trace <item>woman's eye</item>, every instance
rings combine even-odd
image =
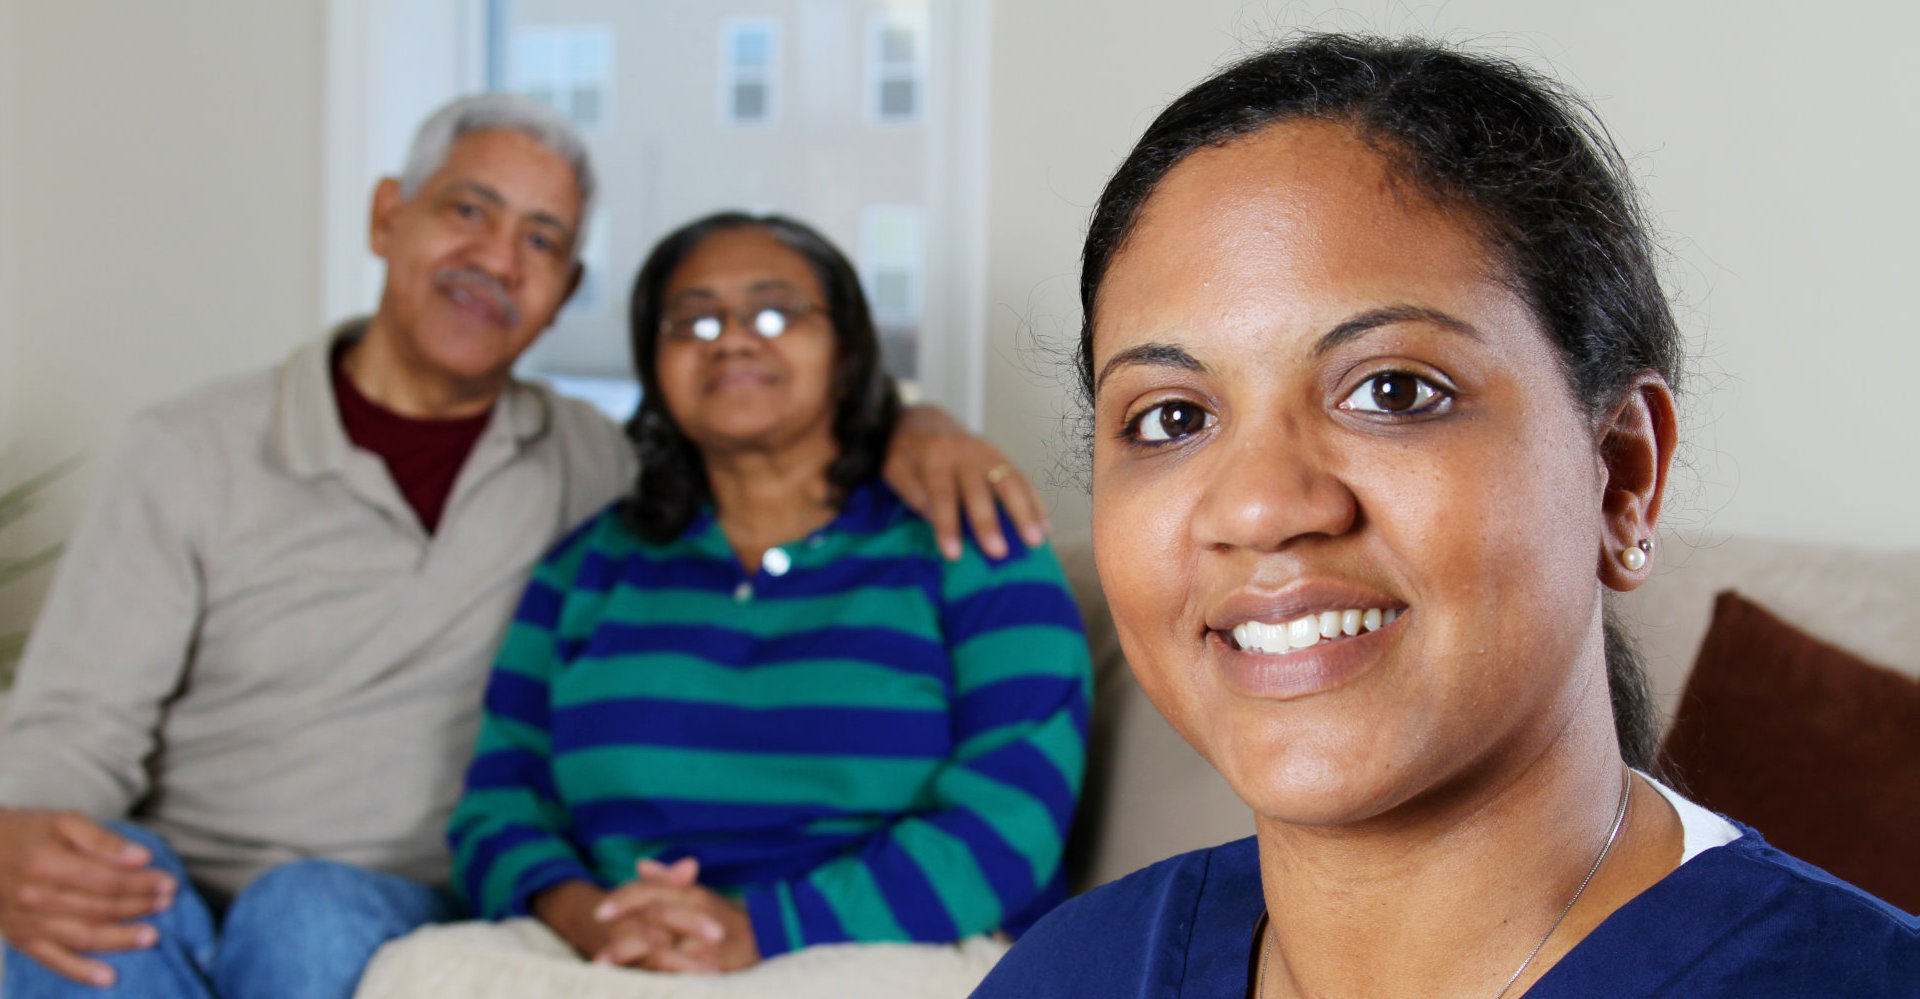
[[[1437,411],[1445,407],[1452,397],[1426,379],[1402,370],[1378,373],[1366,379],[1340,404],[1341,408],[1363,412],[1399,415],[1418,414]]]
[[[1170,401],[1155,405],[1137,415],[1132,421],[1131,434],[1136,440],[1149,443],[1165,443],[1200,432],[1213,424],[1214,416],[1193,403],[1185,401]]]

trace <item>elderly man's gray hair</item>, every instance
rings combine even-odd
[[[512,129],[526,134],[570,163],[581,195],[581,211],[574,242],[576,257],[585,241],[584,236],[595,193],[595,179],[586,145],[571,121],[552,107],[527,97],[507,93],[489,92],[459,98],[438,110],[423,123],[416,134],[399,179],[402,196],[409,199],[445,164],[454,142],[465,133],[493,129]]]

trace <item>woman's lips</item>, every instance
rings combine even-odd
[[[1333,689],[1366,671],[1375,662],[1386,645],[1395,640],[1404,626],[1395,627],[1409,612],[1401,608],[1347,608],[1302,615],[1285,622],[1243,622],[1230,629],[1209,629],[1206,640],[1229,686],[1248,696],[1273,699],[1297,698]],[[1348,623],[1357,623],[1357,629],[1349,634]],[[1370,616],[1379,622],[1368,628]]]
[[[771,384],[775,377],[769,372],[756,366],[740,365],[731,365],[720,368],[708,380],[707,385],[708,391],[718,391],[743,387],[757,387]]]
[[[1245,651],[1284,654],[1300,649],[1313,647],[1324,640],[1330,641],[1374,631],[1396,619],[1400,609],[1371,607],[1330,610],[1307,614],[1284,623],[1244,622],[1231,629],[1229,633],[1234,646]]]

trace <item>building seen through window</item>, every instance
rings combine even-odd
[[[892,9],[877,12],[870,21],[868,54],[870,117],[879,122],[896,124],[915,122],[920,116],[925,78],[925,52],[926,19],[914,12]]]
[[[772,125],[775,117],[774,109],[779,81],[779,21],[773,17],[728,18],[722,30],[720,103],[722,124],[741,126]]]
[[[946,355],[943,338],[979,336],[946,319],[940,305],[964,294],[930,270],[967,199],[942,195],[944,180],[929,152],[954,145],[941,129],[939,26],[957,17],[944,0],[489,0],[488,85],[527,94],[559,109],[582,127],[603,184],[583,256],[590,278],[548,334],[522,360],[523,371],[593,400],[622,418],[634,400],[624,305],[638,265],[657,238],[695,217],[723,209],[786,213],[821,229],[854,259],[873,305],[888,369],[913,391],[928,358]],[[966,400],[945,400],[964,411]]]

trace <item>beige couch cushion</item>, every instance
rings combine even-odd
[[[1751,538],[1695,537],[1666,538],[1656,552],[1653,576],[1640,590],[1618,597],[1618,608],[1645,655],[1654,692],[1665,719],[1671,719],[1711,618],[1716,593],[1733,589],[1808,634],[1910,676],[1920,676],[1920,615],[1913,611],[1920,598],[1920,551],[1879,552]]]
[[[1071,886],[1077,893],[1174,854],[1246,836],[1252,833],[1252,815],[1219,774],[1172,729],[1142,692],[1121,652],[1095,571],[1090,543],[1085,537],[1058,541],[1055,545],[1077,598],[1087,628],[1095,678],[1094,708],[1088,748],[1088,773],[1068,859]]]

